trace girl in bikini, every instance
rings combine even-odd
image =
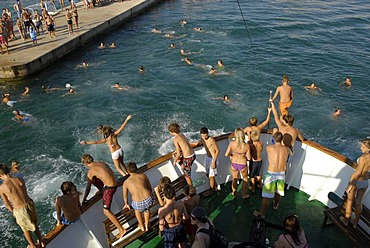
[[[121,147],[118,143],[118,141],[117,137],[123,130],[127,124],[128,122],[132,117],[132,115],[128,115],[124,122],[119,129],[115,130],[112,127],[108,126],[99,126],[99,130],[98,131],[103,134],[104,138],[96,141],[81,141],[80,143],[81,145],[92,144],[103,144],[103,143],[107,144],[110,150],[112,157],[113,162],[117,170],[122,176],[126,176],[128,174],[127,171],[126,167],[123,160],[124,158],[124,153]]]
[[[247,191],[248,187],[248,171],[247,160],[250,160],[251,158],[249,145],[245,141],[245,136],[244,132],[240,127],[234,131],[235,140],[231,141],[226,151],[225,156],[230,156],[231,164],[231,168],[233,180],[232,185],[232,194],[235,199],[236,195],[237,187],[237,182],[239,178],[239,174],[243,175],[242,190],[242,198],[245,199],[249,198],[249,195]]]

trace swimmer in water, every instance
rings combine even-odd
[[[187,22],[184,18],[183,21],[182,19],[180,23],[182,27],[186,27],[184,26],[188,23]]]
[[[173,48],[171,49],[175,48],[175,44],[173,43],[171,43],[170,46],[170,48]]]
[[[145,71],[144,67],[141,65],[139,68],[139,72],[142,73]]]
[[[335,110],[332,114],[333,117],[338,118],[341,114],[341,110],[338,108],[336,109]]]
[[[29,86],[28,88],[26,85],[25,90],[22,94],[22,96],[25,96],[30,94],[30,91]]]
[[[159,29],[155,28],[154,29],[153,28],[151,32],[154,33],[161,33],[161,31]]]
[[[193,29],[197,32],[201,32],[202,30],[202,28],[198,27],[196,27]]]
[[[315,93],[316,93],[317,90],[322,91],[322,89],[316,86],[316,85],[313,81],[310,86],[304,86],[304,87],[307,91],[311,91],[313,95]]]
[[[116,48],[116,46],[114,42],[112,42],[109,46],[109,48]]]
[[[115,88],[119,90],[129,90],[130,88],[130,87],[126,85],[122,87],[119,83],[115,83],[112,87],[113,88]]]
[[[84,60],[82,62],[82,67],[88,67],[88,63]]]
[[[224,95],[221,99],[221,97],[211,98],[214,100],[223,100],[224,103],[228,103],[232,101],[229,97],[228,95]]]
[[[217,71],[212,67],[208,73],[208,74],[213,75],[217,74]]]
[[[182,55],[188,55],[187,51],[186,53],[182,48],[180,51],[181,56]]]
[[[73,88],[69,88],[67,92],[67,93],[64,94],[63,97],[67,95],[77,94],[76,90],[75,92]]]
[[[126,167],[124,163],[124,154],[123,150],[119,144],[118,141],[118,135],[123,131],[126,126],[128,122],[132,117],[132,115],[128,115],[122,125],[116,130],[109,126],[106,126],[100,125],[97,131],[103,135],[103,139],[102,139],[95,141],[81,141],[80,143],[81,145],[92,144],[107,144],[109,148],[111,153],[112,159],[117,170],[122,176],[126,176],[128,174],[127,171]]]
[[[102,41],[98,47],[99,49],[103,49],[106,48],[104,43]]]
[[[23,122],[28,122],[29,120],[29,118],[25,115],[20,114],[20,111],[16,110],[14,110],[13,113],[15,116],[16,120]]]
[[[4,93],[2,96],[2,103],[4,103],[11,107],[13,107],[13,104],[18,102],[16,101],[14,101],[10,100],[10,93]]]
[[[217,63],[217,65],[219,69],[223,69],[225,67],[221,59],[219,59]]]
[[[188,65],[192,65],[192,63],[188,57],[187,56],[184,60]]]
[[[344,86],[348,87],[348,88],[352,86],[352,83],[350,77],[346,77],[346,80],[340,84],[340,86]]]

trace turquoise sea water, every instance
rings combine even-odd
[[[36,76],[17,82],[0,82],[0,92],[10,92],[15,100],[23,100],[11,108],[5,105],[0,105],[0,162],[8,164],[13,160],[18,160],[25,175],[29,193],[36,203],[42,232],[47,233],[55,223],[51,216],[62,181],[73,180],[80,190],[84,190],[86,169],[79,163],[81,155],[87,151],[97,159],[112,163],[108,148],[104,145],[81,146],[78,142],[82,140],[92,140],[100,138],[96,131],[98,124],[107,124],[118,128],[128,114],[134,115],[119,140],[125,151],[125,161],[133,160],[139,163],[144,163],[172,150],[170,135],[167,130],[168,124],[175,121],[180,124],[184,133],[193,140],[198,139],[199,127],[206,126],[215,134],[232,131],[238,127],[245,127],[250,117],[255,116],[262,121],[267,113],[269,91],[280,85],[282,74],[288,74],[294,90],[294,101],[290,111],[295,117],[295,124],[306,137],[354,159],[360,155],[358,140],[370,135],[369,118],[370,100],[368,86],[368,69],[370,54],[370,2],[363,1],[242,1],[241,5],[248,29],[244,25],[236,1],[179,1],[165,1],[111,33],[87,44]],[[26,246],[21,232],[1,201],[0,206],[0,247],[21,247]],[[41,92],[41,84],[53,87],[64,87],[67,82],[74,85],[78,94],[63,97],[64,91],[57,91],[47,94]],[[30,123],[25,125],[12,120],[14,108],[32,114]],[[227,69],[219,75],[208,76],[209,67],[216,65],[218,59],[222,59]],[[306,92],[303,86],[308,85],[313,81],[323,90],[316,95]],[[194,53],[187,56],[198,66],[188,66],[179,52],[181,48]],[[339,86],[346,76],[351,76],[353,86],[350,90]],[[115,82],[132,87],[129,91],[118,91],[110,88]],[[100,42],[118,44],[116,49],[96,49]],[[213,98],[228,94],[233,101],[229,105]],[[329,116],[336,107],[342,109],[342,116],[335,120]],[[30,86],[32,95],[25,97],[19,96],[25,86]],[[87,68],[77,67],[84,59],[91,65]],[[154,27],[162,30],[162,34],[154,34],[150,32]],[[182,18],[189,22],[183,29],[180,25]],[[146,68],[145,74],[137,72],[140,65]],[[170,33],[179,38],[167,38],[164,33]],[[201,27],[203,32],[194,32],[193,27]],[[168,48],[171,42],[177,45],[175,49]]]

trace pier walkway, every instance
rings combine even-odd
[[[19,32],[16,33],[18,39],[9,41],[9,50],[10,54],[5,53],[0,56],[0,79],[18,79],[27,77],[42,71],[62,57],[81,46],[85,43],[91,41],[94,37],[105,34],[110,30],[119,26],[136,15],[142,12],[161,0],[129,0],[131,1],[115,2],[92,9],[86,10],[81,1],[77,4],[79,19],[79,29],[74,28],[75,34],[68,35],[68,29],[65,14],[65,10],[61,10],[54,18],[56,23],[56,38],[50,38],[44,26],[45,33],[41,31],[37,38],[38,46],[33,46],[31,38],[29,38],[25,41],[19,37]],[[17,30],[16,25],[13,29]]]

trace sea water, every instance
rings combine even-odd
[[[111,157],[106,145],[79,145],[80,140],[96,140],[102,138],[97,132],[98,125],[103,124],[118,128],[129,114],[134,114],[119,139],[125,153],[125,161],[132,160],[142,164],[172,150],[172,139],[166,127],[172,122],[179,123],[183,133],[193,141],[199,139],[199,129],[204,126],[209,127],[213,136],[247,126],[249,117],[255,116],[262,122],[267,114],[269,91],[280,85],[283,74],[287,74],[294,90],[294,100],[290,111],[295,117],[294,126],[300,129],[305,137],[354,159],[360,155],[358,141],[370,135],[369,118],[370,101],[368,86],[370,47],[370,1],[239,1],[246,22],[244,24],[237,1],[200,1],[178,0],[174,1],[164,1],[106,36],[102,36],[75,51],[34,77],[15,82],[1,82],[1,93],[10,92],[13,98],[21,101],[12,108],[5,105],[0,105],[0,162],[8,164],[13,160],[19,161],[30,195],[36,203],[41,231],[46,234],[56,224],[52,217],[56,195],[60,195],[60,186],[63,181],[72,180],[82,192],[86,183],[86,169],[79,161],[83,153],[89,153],[97,160],[107,161],[113,168]],[[0,233],[0,247],[25,247],[26,243],[19,228],[1,200]],[[41,85],[64,88],[67,83],[75,86],[77,94],[64,96],[65,90],[42,94]],[[26,124],[14,121],[12,111],[16,109],[32,114],[32,120]],[[217,59],[222,59],[226,67],[219,75],[208,75],[210,66],[216,67]],[[313,82],[323,90],[314,95],[303,88]],[[187,65],[180,54],[179,49],[191,52],[188,56],[196,65]],[[117,49],[96,49],[100,42],[108,43],[115,42]],[[129,86],[130,90],[119,91],[110,87],[116,82]],[[348,75],[354,84],[350,89],[339,87]],[[342,115],[336,120],[330,116],[336,107],[342,109]],[[31,95],[24,97],[20,96],[25,86],[31,87]],[[229,103],[214,99],[226,94],[233,100]],[[13,1],[6,0],[2,7],[11,7]],[[152,28],[158,28],[163,32],[159,34],[151,33]],[[83,60],[89,64],[88,68],[79,67]],[[188,20],[184,28],[180,24],[181,19]],[[145,69],[145,73],[139,73],[138,68],[142,65]],[[203,32],[194,32],[194,27],[201,27]],[[175,43],[176,49],[169,49],[170,43]],[[175,38],[164,37],[166,33],[171,33]],[[270,127],[276,126],[271,118]],[[23,1],[24,5],[35,3]]]

